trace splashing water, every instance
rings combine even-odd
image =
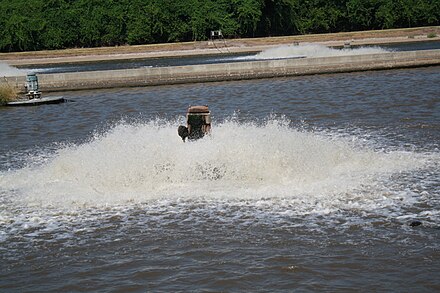
[[[6,76],[22,76],[26,75],[27,71],[18,69],[9,65],[5,63],[1,63],[0,61],[0,75],[1,77]]]
[[[384,188],[380,181],[396,173],[409,171],[422,167],[427,161],[414,153],[402,152],[379,152],[360,145],[354,140],[341,137],[302,131],[289,127],[286,121],[270,119],[263,125],[230,121],[218,124],[213,135],[199,141],[183,143],[177,135],[175,123],[158,121],[135,125],[122,123],[103,134],[95,136],[90,142],[79,145],[65,146],[39,164],[32,164],[22,169],[0,173],[0,185],[2,189],[12,191],[26,204],[48,206],[85,206],[117,205],[131,202],[144,203],[153,200],[199,199],[210,200],[257,200],[267,198],[287,199],[296,205],[298,212],[314,209],[337,209],[349,205],[365,208],[375,204],[383,196],[373,191]]]
[[[382,48],[376,47],[369,47],[336,49],[328,47],[323,45],[315,44],[302,44],[300,45],[286,45],[278,47],[265,50],[251,57],[248,56],[244,57],[239,57],[236,59],[250,59],[255,60],[291,58],[295,58],[306,57],[310,58],[319,57],[344,56],[353,55],[360,55],[369,54],[386,53],[391,51]]]

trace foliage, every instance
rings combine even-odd
[[[12,101],[16,100],[18,96],[17,91],[16,89],[9,85],[5,83],[1,83],[3,84],[0,84],[0,106]]]
[[[177,1],[167,0],[0,0],[0,52],[83,47],[109,46],[131,44],[144,44],[183,41],[206,40],[211,30],[221,29],[224,35],[230,37],[248,37],[319,33],[343,31],[438,25],[440,21],[440,0],[183,0]]]

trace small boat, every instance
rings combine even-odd
[[[26,77],[26,84],[25,86],[27,90],[26,98],[18,99],[18,100],[6,103],[6,106],[33,106],[47,104],[57,104],[62,103],[66,101],[62,96],[48,97],[42,97],[39,90],[38,77],[33,73],[29,73]]]
[[[186,116],[187,120],[187,126],[182,125],[178,127],[178,134],[184,142],[187,137],[190,140],[196,140],[204,137],[205,135],[210,134],[211,130],[211,114],[207,105],[202,106],[191,106],[188,108]]]

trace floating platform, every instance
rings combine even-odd
[[[30,99],[26,99],[18,100],[13,102],[9,102],[5,105],[7,106],[34,106],[48,104],[55,104],[64,103],[66,100],[61,96],[57,96],[53,97],[47,97]]]

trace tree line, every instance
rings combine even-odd
[[[12,0],[0,0],[0,51],[4,52],[81,47],[89,47],[144,44],[202,40],[208,39],[210,31],[221,29],[224,36],[231,38],[238,37],[257,37],[381,29],[436,25],[440,23],[440,0]]]

